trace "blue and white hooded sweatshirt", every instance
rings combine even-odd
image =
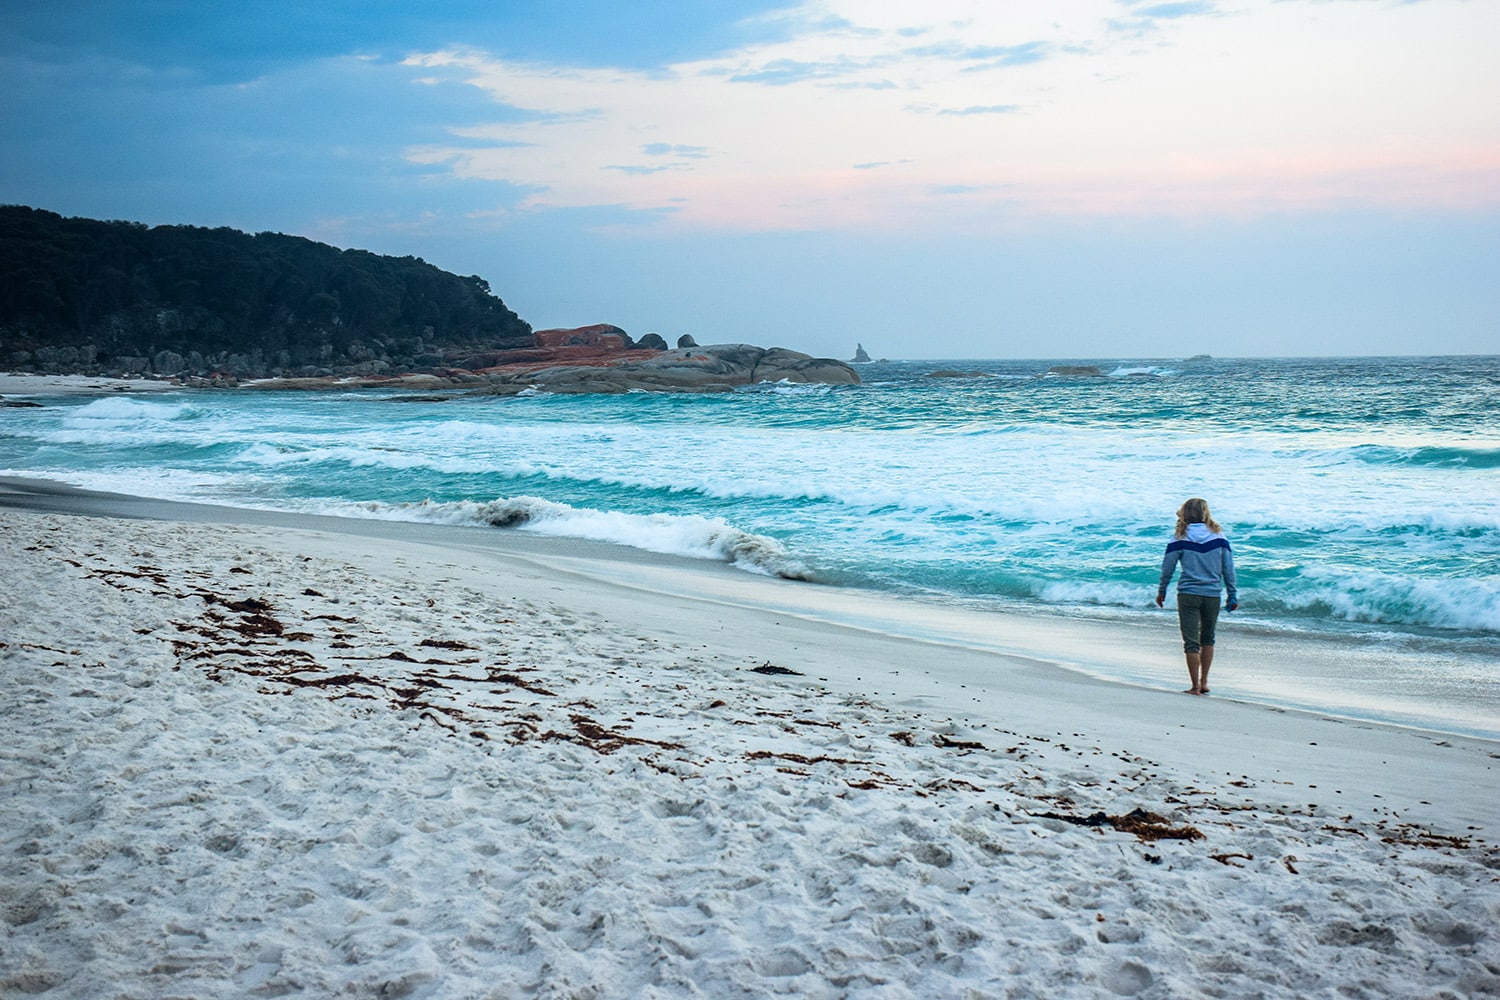
[[[1185,538],[1174,538],[1167,546],[1161,569],[1158,597],[1164,598],[1172,577],[1180,563],[1181,573],[1177,592],[1218,598],[1222,590],[1227,590],[1227,604],[1237,604],[1237,586],[1232,552],[1228,541],[1223,535],[1210,531],[1204,523],[1189,523]]]

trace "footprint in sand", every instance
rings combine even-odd
[[[1127,996],[1135,995],[1153,984],[1154,978],[1146,967],[1134,961],[1127,961],[1106,975],[1103,980],[1105,986],[1112,992],[1118,995]]]
[[[789,949],[759,958],[754,963],[754,968],[759,975],[771,978],[782,978],[800,976],[812,971],[813,967],[806,957],[795,950]]]
[[[1483,936],[1479,928],[1471,924],[1463,922],[1450,923],[1445,920],[1435,920],[1419,927],[1425,934],[1438,944],[1451,948],[1462,948],[1471,946],[1479,942]]]

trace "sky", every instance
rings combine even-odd
[[[788,347],[821,356],[850,357],[859,342],[875,357],[1066,359],[1500,353],[1500,4],[1492,0],[928,0],[427,0],[248,0],[222,5],[193,0],[9,0],[0,13],[0,201],[86,217],[283,232],[475,273],[536,329],[612,322],[633,334]]]

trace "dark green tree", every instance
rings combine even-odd
[[[531,328],[492,293],[486,280],[447,273],[416,257],[389,257],[274,233],[249,234],[226,228],[162,226],[72,218],[25,206],[0,206],[0,366],[106,371],[115,359],[155,359],[160,353],[202,359],[197,366],[204,374],[235,358],[262,357],[291,368],[410,358],[420,354],[453,354],[531,346]]]

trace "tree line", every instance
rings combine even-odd
[[[233,229],[67,218],[53,212],[21,206],[0,206],[0,363],[11,369],[108,373],[128,370],[164,374],[225,372],[239,377],[272,374],[322,374],[353,369],[375,372],[440,364],[444,355],[531,345],[533,331],[477,276],[459,277],[415,257],[389,257],[275,233],[249,234]]]

